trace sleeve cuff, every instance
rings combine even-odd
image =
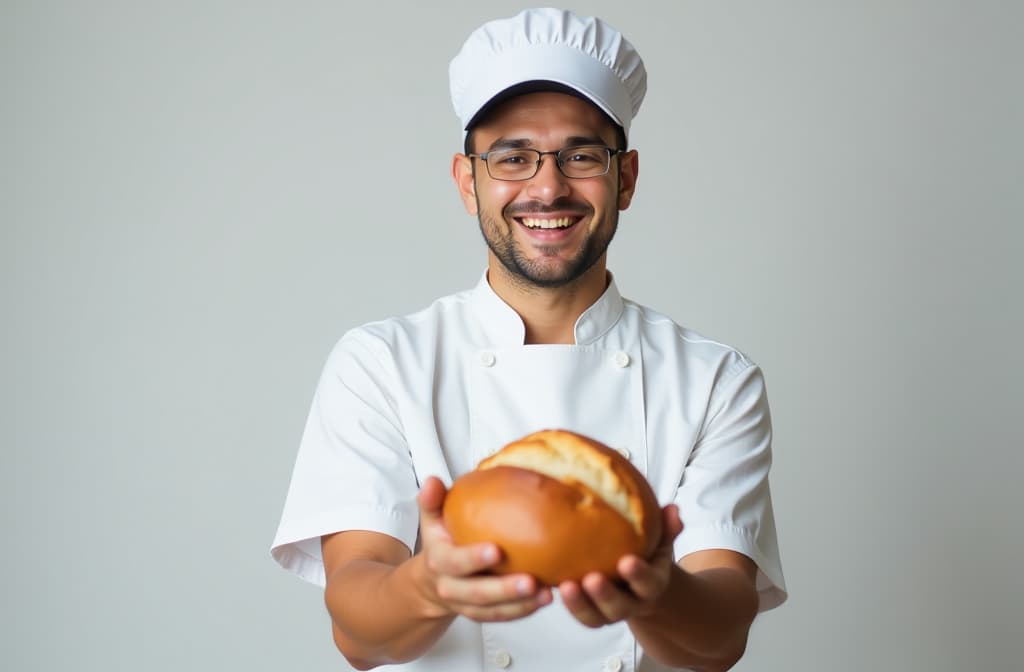
[[[326,585],[326,578],[321,551],[320,538],[324,535],[342,531],[363,530],[385,534],[393,537],[407,546],[411,552],[415,545],[418,529],[418,520],[393,509],[375,508],[357,508],[325,513],[308,519],[294,521],[279,527],[271,548],[271,556],[282,567],[306,581],[322,587]]]
[[[787,598],[784,576],[780,564],[759,548],[755,540],[748,531],[740,528],[724,526],[705,526],[697,528],[686,528],[675,541],[674,550],[677,561],[687,555],[701,550],[722,549],[731,550],[742,554],[752,559],[758,567],[756,584],[759,600],[759,611],[763,612],[781,605]]]

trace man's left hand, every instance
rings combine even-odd
[[[649,613],[656,608],[657,602],[667,588],[672,572],[677,570],[673,555],[673,542],[683,528],[676,505],[668,505],[663,510],[663,531],[662,538],[652,558],[646,561],[636,555],[627,555],[619,560],[617,568],[622,581],[616,582],[597,572],[588,574],[579,581],[565,581],[558,586],[563,602],[576,619],[586,626],[595,628]]]

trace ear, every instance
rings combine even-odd
[[[638,154],[636,150],[631,150],[620,156],[620,167],[618,201],[618,206],[619,210],[626,210],[629,206],[635,191],[638,173]]]
[[[460,153],[453,156],[451,174],[467,213],[471,215],[478,215],[478,210],[475,189],[475,180],[473,172],[472,158]]]

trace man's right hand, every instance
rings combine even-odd
[[[425,654],[443,634],[458,615],[483,622],[514,620],[529,615],[552,601],[551,589],[539,586],[533,577],[526,575],[492,576],[479,574],[501,561],[499,549],[492,544],[455,547],[442,520],[442,507],[447,489],[433,476],[425,481],[418,496],[421,518],[420,551],[412,556],[404,543],[386,534],[356,530],[327,535],[321,540],[326,579],[325,601],[333,622],[334,639],[340,651],[358,669],[413,660]]]
[[[422,562],[415,576],[422,595],[437,607],[436,617],[458,614],[479,622],[507,621],[524,617],[551,603],[552,597],[550,588],[539,586],[535,578],[527,574],[501,575],[480,575],[500,562],[502,551],[494,544],[455,545],[442,519],[442,507],[447,491],[441,481],[434,477],[428,477],[423,484],[417,499],[420,510],[421,549],[418,559]]]

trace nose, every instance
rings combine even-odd
[[[527,183],[527,195],[542,202],[551,202],[561,197],[568,195],[571,190],[568,178],[562,173],[557,164],[556,156],[550,153],[540,156],[541,164],[537,173]]]

